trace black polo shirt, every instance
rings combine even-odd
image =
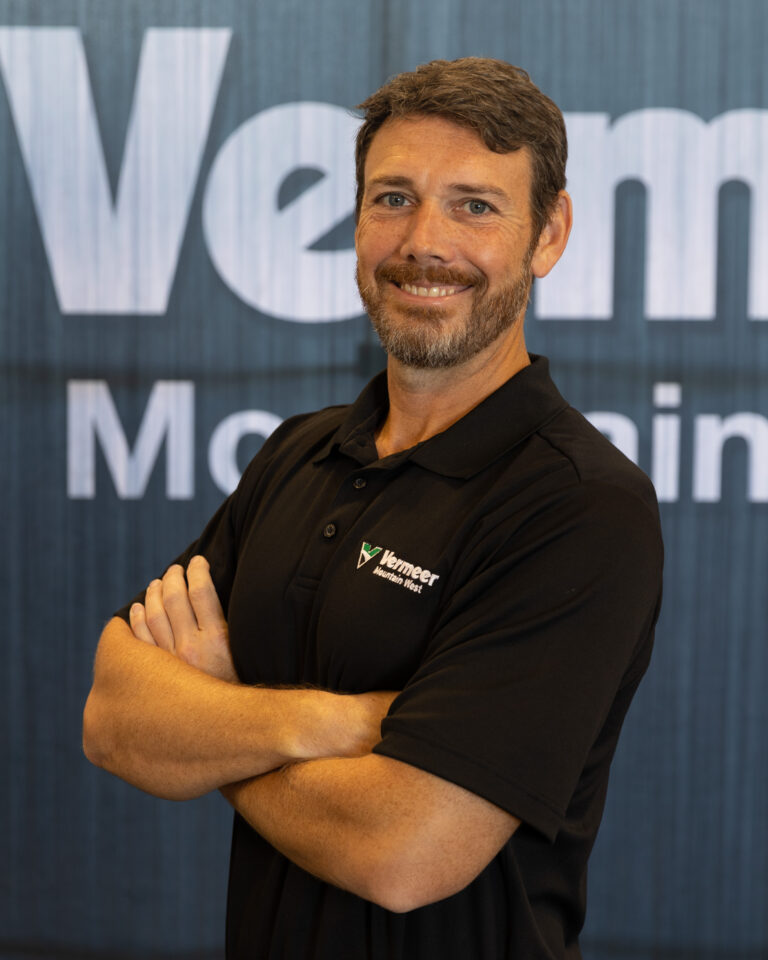
[[[402,689],[384,723],[377,752],[419,767],[483,796],[524,821],[509,843],[467,889],[441,902],[398,916],[320,881],[286,860],[236,816],[231,866],[227,940],[228,958],[343,960],[414,958],[575,958],[585,905],[586,865],[602,812],[610,762],[626,710],[648,662],[661,593],[662,548],[655,497],[648,479],[562,399],[549,377],[545,358],[534,361],[449,429],[406,451],[378,460],[373,435],[387,412],[386,378],[376,377],[351,407],[337,407],[288,420],[271,436],[244,474],[240,485],[181,559],[206,554],[229,622],[234,663],[244,683],[313,684],[340,692]]]

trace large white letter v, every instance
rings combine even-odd
[[[230,39],[228,29],[150,29],[144,37],[116,200],[112,201],[82,41],[77,28],[0,27],[0,63],[60,307],[63,313],[128,313],[161,314],[166,310],[198,171]]]

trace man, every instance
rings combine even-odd
[[[357,142],[358,210],[356,238],[359,292],[388,354],[388,367],[352,405],[290,419],[272,435],[202,535],[143,597],[108,624],[100,641],[84,726],[85,751],[93,761],[156,795],[183,800],[219,787],[235,809],[226,945],[231,958],[575,958],[585,908],[586,864],[603,808],[608,769],[626,709],[648,662],[661,591],[661,546],[655,501],[649,481],[563,401],[548,376],[546,361],[526,353],[522,322],[533,277],[545,277],[564,251],[571,225],[571,204],[565,189],[566,140],[561,112],[516,68],[494,60],[433,61],[397,77],[362,104],[365,116]]]

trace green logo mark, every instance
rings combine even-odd
[[[381,546],[372,547],[368,542],[363,542],[357,565],[357,569],[358,569],[382,551]]]

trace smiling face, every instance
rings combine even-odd
[[[503,155],[489,150],[473,131],[436,115],[387,120],[372,140],[366,160],[364,193],[356,232],[357,276],[361,297],[387,352],[405,365],[426,368],[453,367],[494,346],[509,347],[517,354],[525,352],[521,326],[533,275],[547,273],[532,232],[530,208],[531,161],[525,149]]]

